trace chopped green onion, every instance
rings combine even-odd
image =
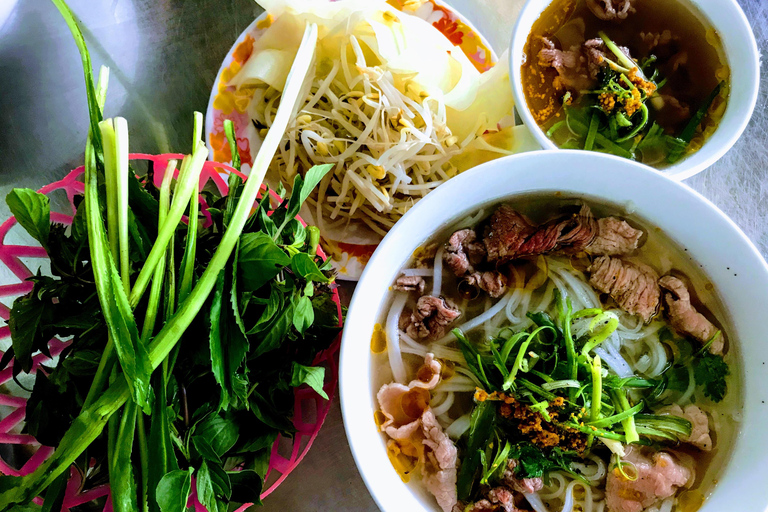
[[[637,135],[647,124],[649,118],[649,114],[648,109],[645,103],[641,103],[640,106],[642,117],[641,121],[630,133],[616,141],[617,143],[621,143],[631,139]]]
[[[541,387],[548,391],[552,391],[557,389],[570,388],[579,388],[581,385],[578,380],[564,379],[566,380],[561,380],[545,382]]]
[[[598,128],[599,124],[598,113],[594,112],[591,117],[586,139],[584,147],[585,150],[589,151],[593,149]]]

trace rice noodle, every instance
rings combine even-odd
[[[509,291],[489,309],[482,314],[463,324],[456,327],[466,333],[476,328],[484,323],[487,319],[492,318],[502,310],[507,304],[515,290],[514,289]],[[456,339],[452,332],[448,334],[434,343],[441,345]]]
[[[435,273],[433,269],[429,268],[411,268],[407,269],[402,269],[401,274],[406,276],[433,277]]]
[[[441,295],[442,278],[443,254],[444,249],[443,245],[440,245],[437,250],[435,256],[433,270],[434,268],[433,281],[432,296],[437,297]]]
[[[434,413],[437,416],[447,413],[449,409],[450,409],[454,402],[454,392],[447,392],[445,398],[442,402],[438,402],[439,405],[431,405]]]
[[[465,432],[469,430],[470,426],[470,412],[453,421],[445,430],[445,432],[450,438],[455,439],[459,439]]]
[[[535,493],[524,493],[523,495],[528,502],[534,510],[536,512],[550,512],[546,506],[539,495]]]
[[[387,317],[386,326],[387,351],[392,372],[395,381],[402,384],[406,384],[406,370],[401,355],[398,324],[401,315],[408,298],[408,295],[404,293],[395,293],[395,297]]]

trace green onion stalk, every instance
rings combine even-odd
[[[149,367],[153,370],[160,366],[197,315],[215,285],[217,277],[228,261],[248,219],[269,165],[282,138],[300,94],[303,81],[311,65],[317,40],[317,25],[308,25],[287,80],[283,98],[273,123],[253,164],[251,176],[246,182],[230,222],[208,266],[178,309],[147,347]],[[52,455],[32,473],[18,479],[15,484],[0,493],[0,511],[10,511],[38,496],[62,474],[102,432],[109,418],[131,398],[132,391],[124,372],[89,406],[77,416]],[[115,268],[109,252],[103,253],[101,247],[108,247],[100,215],[98,227],[94,221],[98,203],[97,160],[97,148],[101,147],[100,135],[92,128],[86,147],[85,163],[86,173],[86,212],[90,209],[89,238],[96,250],[92,257],[94,270]],[[130,304],[135,306],[143,294],[175,230],[181,215],[174,225],[170,225],[178,210],[184,211],[199,176],[190,170],[191,164],[182,174],[187,181],[180,183],[182,190],[189,188],[189,194],[176,195],[167,219],[130,295]],[[65,16],[73,32],[82,39],[71,12],[61,0],[53,0]],[[92,127],[97,126],[99,113],[94,114],[97,99],[89,93]],[[193,154],[192,160],[194,164],[207,157],[207,149],[201,144]],[[122,316],[119,321],[132,319],[130,310],[119,309]],[[110,287],[118,292],[117,302],[121,303],[123,288]],[[86,82],[92,86],[89,73],[90,68],[86,68]],[[101,292],[108,291],[102,283]]]

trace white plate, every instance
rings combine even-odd
[[[247,39],[256,40],[270,24],[265,12],[250,24],[239,36],[225,57],[219,70],[210,96],[205,118],[205,136],[211,159],[231,164],[231,154],[223,134],[223,119],[228,118],[234,122],[242,161],[243,172],[248,173],[262,140],[245,112],[249,98],[238,96],[234,87],[227,87],[226,83],[233,73],[233,63],[243,62],[250,55]],[[467,19],[441,0],[427,0],[415,11],[407,11],[431,23],[468,57],[478,70],[486,71],[498,60],[487,41]],[[340,254],[332,254],[334,267],[340,279],[357,281],[376,245],[359,245],[342,241]],[[401,1],[391,0],[390,5],[401,10]],[[222,80],[223,73],[228,73],[227,80]]]

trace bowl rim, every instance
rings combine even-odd
[[[385,298],[390,285],[415,248],[433,233],[483,206],[534,192],[560,192],[569,196],[581,196],[617,204],[633,204],[639,216],[663,229],[696,260],[715,287],[729,317],[730,337],[736,339],[756,339],[752,343],[738,344],[736,351],[740,366],[743,413],[742,425],[734,441],[729,462],[700,512],[710,512],[729,507],[737,494],[745,510],[768,510],[768,498],[760,484],[768,480],[768,466],[762,462],[768,451],[763,447],[761,426],[768,422],[768,388],[761,384],[768,376],[768,344],[761,345],[762,333],[754,319],[764,315],[759,304],[768,302],[768,265],[752,242],[729,218],[707,199],[685,185],[667,178],[647,166],[615,156],[574,150],[548,150],[509,156],[481,165],[454,178],[417,203],[386,236],[366,267],[350,304],[340,352],[340,398],[343,420],[351,452],[366,486],[381,510],[438,511],[425,499],[424,490],[403,484],[388,460],[382,436],[374,424],[373,414],[376,409],[371,368],[370,336],[388,302]],[[720,238],[715,244],[697,235],[702,229]],[[465,205],[449,211],[439,205]],[[698,222],[699,230],[688,228]]]
[[[707,139],[699,150],[667,168],[656,170],[675,180],[684,180],[706,169],[726,154],[739,138],[748,125],[757,102],[760,80],[760,54],[750,23],[736,0],[682,0],[691,4],[715,30],[722,43],[732,83],[740,86],[731,88],[725,112],[715,132]],[[545,133],[537,124],[528,108],[520,77],[520,68],[524,58],[523,49],[533,24],[544,10],[554,0],[527,0],[521,10],[513,28],[508,55],[510,63],[510,83],[518,112],[525,125],[544,149],[559,149],[557,145],[547,137]]]

